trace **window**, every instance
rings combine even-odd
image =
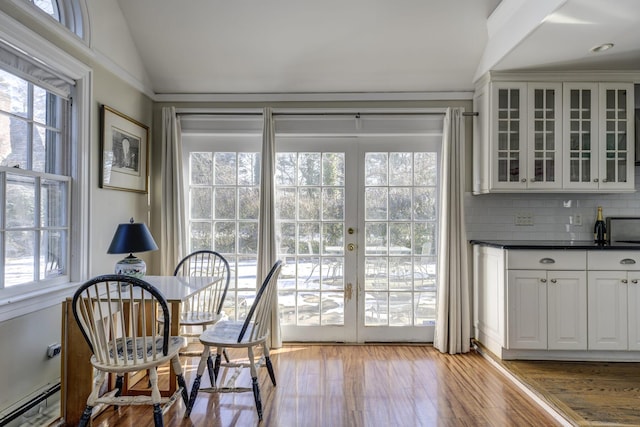
[[[67,162],[68,150],[67,126],[69,113],[69,101],[54,93],[9,72],[0,69],[0,202],[2,217],[0,221],[0,272],[3,288],[43,281],[68,275],[67,263],[69,250],[69,192],[70,180]]]
[[[88,44],[89,40],[88,27],[84,22],[88,22],[87,15],[86,0],[10,0],[15,4],[25,10],[44,25],[56,30],[58,29],[53,27],[66,28],[66,33],[70,32]]]

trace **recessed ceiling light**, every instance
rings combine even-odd
[[[590,51],[596,53],[605,51],[615,46],[614,45],[613,43],[606,43],[593,47]]]

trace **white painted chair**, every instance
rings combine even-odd
[[[254,398],[259,419],[262,420],[262,405],[257,375],[258,369],[263,366],[267,368],[272,384],[276,386],[276,378],[270,358],[268,341],[270,330],[273,298],[277,288],[277,281],[282,265],[282,261],[277,261],[272,268],[259,289],[247,316],[244,321],[221,321],[201,334],[200,341],[204,347],[192,388],[190,399],[184,416],[189,417],[199,391],[219,393],[253,392]],[[222,353],[225,348],[243,348],[247,350],[248,361],[238,361],[222,362]],[[210,350],[214,346],[217,350],[213,375],[209,369],[211,388],[200,388],[201,378],[206,366],[210,366]],[[237,378],[243,368],[249,368],[252,380],[252,387],[240,387],[235,384]],[[218,375],[221,367],[226,368],[235,368],[235,372],[224,386],[217,386]],[[254,351],[255,347],[263,350],[261,357],[256,361]]]
[[[97,373],[79,425],[83,427],[90,424],[93,408],[97,405],[153,405],[154,423],[156,427],[163,426],[163,411],[181,395],[184,401],[188,403],[188,394],[179,357],[179,351],[186,343],[186,338],[178,336],[170,336],[170,323],[165,321],[161,330],[157,332],[157,313],[161,312],[165,319],[169,319],[170,313],[164,296],[153,286],[141,279],[120,275],[104,275],[92,279],[81,285],[74,295],[72,303],[73,314],[93,354],[90,360]],[[144,370],[148,370],[150,395],[125,396],[121,394],[124,375]],[[171,363],[177,377],[178,388],[174,396],[162,397],[158,385],[157,367]],[[108,373],[116,374],[116,389],[100,396],[100,391]]]
[[[191,253],[180,261],[174,271],[174,276],[207,277],[221,277],[222,279],[219,286],[210,286],[195,294],[181,305],[181,315],[180,319],[181,335],[188,337],[196,337],[208,327],[221,320],[223,306],[230,282],[230,268],[226,259],[217,252],[208,250],[200,250]],[[191,332],[191,327],[202,327],[202,331]]]

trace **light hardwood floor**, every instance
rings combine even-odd
[[[287,345],[271,352],[278,383],[273,388],[265,370],[260,371],[260,384],[264,409],[263,426],[328,426],[332,427],[347,426],[375,427],[380,426],[553,426],[560,425],[477,352],[457,356],[444,355],[430,346],[406,345],[301,345]],[[200,393],[190,418],[184,419],[184,404],[177,401],[164,416],[165,426],[250,426],[259,424],[251,393],[223,395]],[[136,426],[153,426],[151,409],[146,407],[124,407],[117,410],[107,409],[94,420],[93,427]],[[190,386],[198,361],[196,357],[186,357],[186,379]],[[209,384],[205,374],[202,385]]]

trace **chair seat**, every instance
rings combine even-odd
[[[255,345],[265,341],[268,334],[258,337],[253,340],[250,340],[254,323],[249,323],[249,324],[241,342],[238,342],[238,338],[241,330],[244,324],[242,321],[220,321],[211,328],[204,331],[200,336],[201,343],[214,347],[246,347],[249,345]]]
[[[122,339],[117,340],[117,358],[114,363],[105,363],[98,360],[95,355],[91,357],[91,363],[96,368],[108,372],[131,372],[148,368],[170,361],[172,357],[179,353],[180,349],[187,345],[187,338],[180,336],[170,336],[167,352],[167,356],[162,356],[163,348],[163,338],[160,336],[155,337],[156,355],[153,360],[153,341],[147,338],[145,347],[143,338],[135,338],[136,357],[135,361],[132,352],[128,353],[126,363],[124,355],[124,344]],[[126,341],[126,348],[130,350],[134,341],[129,337]],[[109,357],[113,359],[113,350],[109,350]],[[147,361],[145,362],[144,356],[147,356]]]
[[[180,324],[183,326],[204,325],[213,324],[217,322],[222,318],[221,314],[213,313],[209,312],[191,311],[181,313],[180,318]]]

